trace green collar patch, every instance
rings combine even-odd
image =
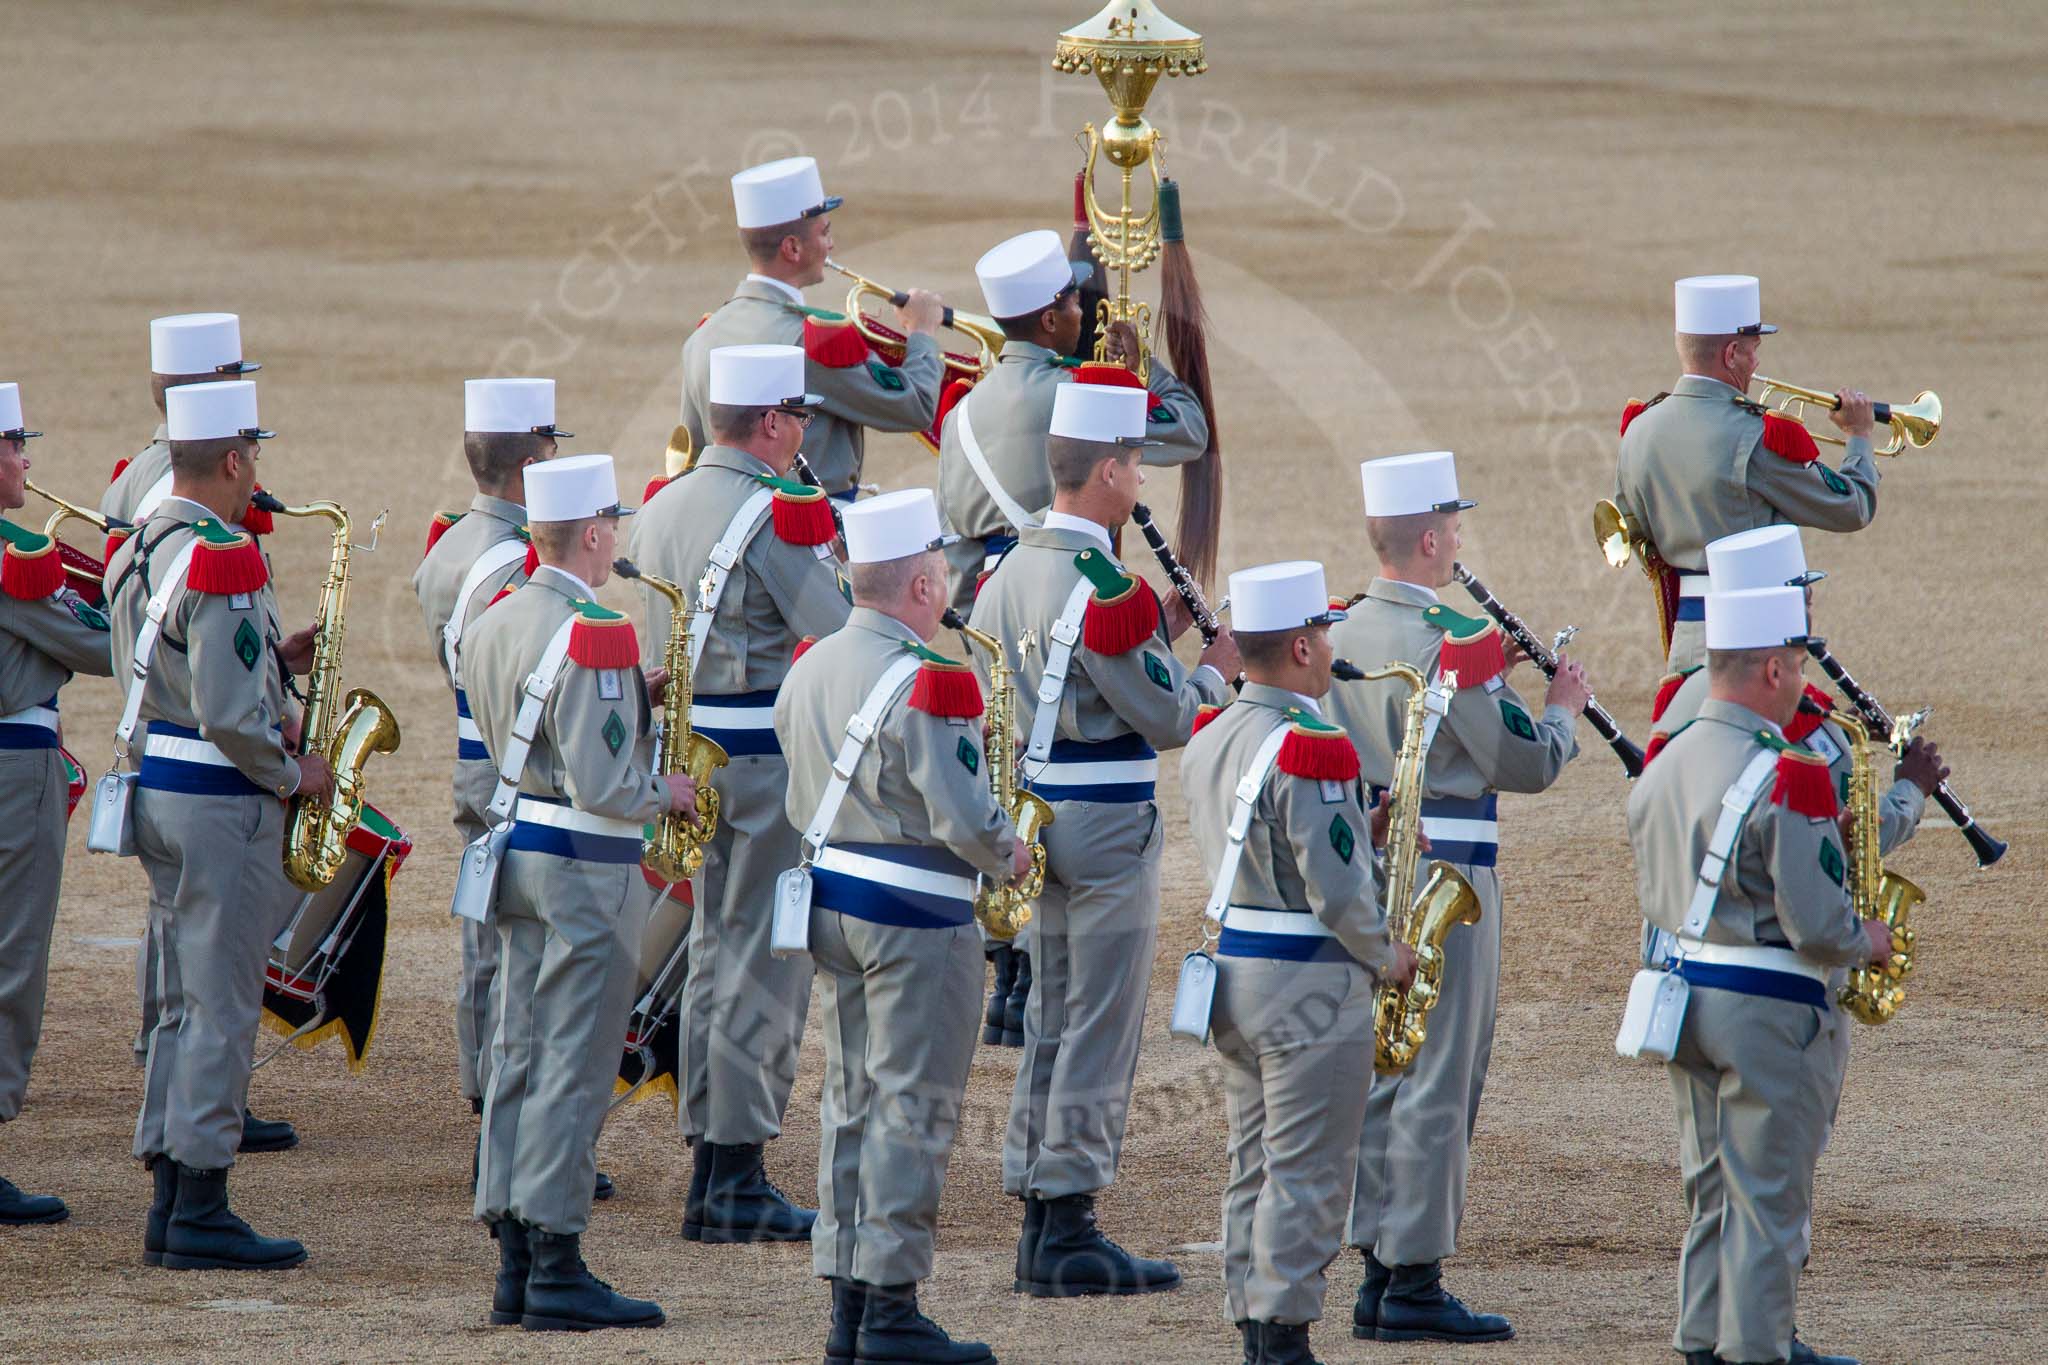
[[[1288,706],[1283,713],[1300,729],[1317,734],[1337,735],[1345,733],[1341,726],[1332,723],[1299,706]]]
[[[39,553],[47,547],[49,537],[0,517],[0,540],[25,553]]]
[[[598,623],[610,623],[626,620],[624,614],[605,607],[595,602],[583,599],[574,599],[572,605],[581,620]]]
[[[1465,616],[1440,603],[1425,609],[1423,613],[1425,620],[1443,631],[1450,640],[1461,641],[1480,636],[1494,627],[1490,619]]]

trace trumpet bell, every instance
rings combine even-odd
[[[1926,448],[1938,436],[1944,412],[1938,395],[1931,391],[1922,391],[1911,404],[1891,406],[1889,424],[1895,434],[1887,449],[1892,454],[1898,450],[1900,441],[1916,449]]]
[[[1596,504],[1593,516],[1593,532],[1607,563],[1613,568],[1625,567],[1631,560],[1633,538],[1631,521],[1611,499],[1601,499]]]

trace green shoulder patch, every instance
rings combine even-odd
[[[1153,404],[1148,411],[1147,420],[1150,425],[1173,425],[1177,423],[1177,416],[1171,408],[1164,404]]]
[[[871,376],[880,387],[891,392],[902,392],[907,388],[906,382],[899,372],[878,359],[870,359],[866,364]]]
[[[230,529],[214,518],[203,518],[192,524],[192,529],[200,540],[210,545],[222,547],[238,546],[247,540],[247,535]]]
[[[248,671],[253,671],[263,652],[261,639],[247,617],[242,617],[239,622],[232,641],[234,653]]]
[[[580,619],[595,622],[612,622],[626,619],[623,614],[603,606],[593,601],[578,599],[572,603]]]
[[[1300,706],[1289,706],[1283,713],[1296,726],[1307,731],[1334,735],[1345,733],[1341,726],[1328,721]]]
[[[1164,690],[1173,691],[1171,675],[1165,663],[1148,650],[1144,654],[1144,664],[1146,675],[1153,684]]]
[[[1765,747],[1777,753],[1789,753],[1808,758],[1815,757],[1811,750],[1800,744],[1786,740],[1768,730],[1760,729],[1754,732],[1756,740]]]
[[[1839,886],[1843,884],[1846,870],[1843,855],[1830,838],[1823,837],[1819,851],[1819,862],[1822,869],[1832,882]]]
[[[1351,826],[1341,813],[1333,817],[1328,833],[1331,845],[1342,861],[1348,865],[1353,861],[1356,838]]]
[[[1504,696],[1498,699],[1504,722],[1509,731],[1521,739],[1533,741],[1537,736],[1532,720],[1528,713],[1509,698]]]
[[[921,661],[951,668],[961,667],[961,661],[952,659],[922,644],[913,642],[905,642],[904,648]]]
[[[110,624],[107,617],[100,611],[79,598],[71,595],[63,599],[70,613],[82,624],[93,630],[105,632],[110,630]]]
[[[787,304],[787,308],[802,315],[827,324],[838,324],[848,322],[847,316],[843,313],[814,306]]]
[[[1440,603],[1424,609],[1423,616],[1430,624],[1443,631],[1449,639],[1457,641],[1483,634],[1494,626],[1490,619],[1465,616]]]
[[[615,756],[619,753],[626,740],[626,728],[617,711],[612,710],[601,730],[601,735],[610,753]]]
[[[1838,496],[1846,496],[1852,491],[1849,482],[1827,465],[1817,462],[1815,466],[1818,470],[1823,482],[1830,492]]]
[[[967,736],[963,735],[959,738],[956,750],[956,756],[963,766],[973,775],[978,775],[980,760],[980,752]]]

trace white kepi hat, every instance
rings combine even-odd
[[[806,391],[806,353],[797,345],[753,344],[715,348],[709,355],[709,402],[721,405],[799,409],[816,408],[824,402],[821,395]]]
[[[934,492],[924,487],[891,492],[845,506],[843,515],[848,564],[882,563],[905,558],[958,542],[960,536],[942,534]]]
[[[236,375],[258,371],[262,366],[244,361],[238,314],[214,312],[166,316],[150,322],[151,368],[155,374],[178,375],[214,373]]]
[[[1459,497],[1453,452],[1437,451],[1391,456],[1363,462],[1360,468],[1366,514],[1370,517],[1391,517],[1455,511],[1476,507],[1476,502]]]
[[[0,383],[0,439],[23,440],[40,436],[42,432],[26,430],[19,392],[19,386],[15,383]]]
[[[1154,446],[1161,443],[1145,437],[1151,394],[1144,388],[1074,381],[1063,383],[1056,388],[1049,435],[1128,447]]]
[[[596,516],[628,516],[634,509],[620,506],[612,455],[600,453],[561,457],[528,466],[523,474],[528,522],[568,522]]]
[[[259,426],[255,381],[246,380],[225,380],[177,386],[166,390],[167,440],[174,442],[215,440],[236,437],[267,440],[276,434]]]
[[[1049,306],[1058,296],[1084,283],[1092,272],[1091,263],[1068,260],[1062,240],[1055,231],[1040,229],[1012,237],[986,252],[976,263],[975,270],[989,312],[998,319],[1030,316]]]
[[[1755,588],[1789,586],[1801,587],[1825,577],[1825,572],[1808,570],[1798,529],[1789,525],[1775,525],[1738,533],[1710,542],[1705,546],[1710,592],[1732,592]]]
[[[1706,625],[1706,647],[1709,651],[1758,649],[1804,644],[1808,638],[1808,621],[1803,587],[1775,586],[1727,592],[1711,591],[1705,597]]]
[[[1229,578],[1229,598],[1233,631],[1249,633],[1288,630],[1346,619],[1347,612],[1330,607],[1323,565],[1314,561],[1289,561],[1234,571]]]
[[[464,387],[465,409],[464,432],[487,433],[525,433],[568,438],[574,434],[554,426],[556,381],[540,378],[467,379]]]
[[[844,202],[841,197],[825,195],[815,158],[798,155],[745,169],[731,178],[737,224],[742,229],[768,227],[793,222],[832,211]]]
[[[1761,335],[1774,333],[1779,329],[1761,321],[1759,280],[1755,277],[1746,275],[1711,275],[1684,278],[1675,282],[1675,331],[1682,334],[1707,335]]]

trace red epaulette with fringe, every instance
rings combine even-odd
[[[1075,382],[1096,384],[1118,387],[1145,388],[1145,383],[1132,371],[1120,363],[1101,361],[1087,361],[1080,364],[1075,371]]]
[[[575,602],[577,615],[569,637],[568,653],[571,660],[581,666],[594,669],[617,669],[634,667],[639,661],[639,648],[636,634],[629,617],[586,600]]]
[[[950,719],[968,719],[983,715],[984,703],[976,675],[968,664],[951,660],[923,646],[908,644],[907,648],[921,661],[909,698],[911,708],[939,717]]]
[[[109,487],[118,480],[132,462],[131,458],[125,457],[117,460],[109,479]]]
[[[869,346],[851,321],[843,314],[808,308],[804,316],[802,346],[808,358],[828,368],[845,369],[864,364],[869,359]]]
[[[642,506],[651,501],[671,480],[672,476],[656,476],[648,481],[643,491]]]
[[[210,517],[193,524],[197,538],[186,581],[191,590],[216,595],[251,593],[262,588],[268,581],[267,563],[253,535],[230,529]]]
[[[1455,674],[1457,687],[1461,690],[1483,685],[1504,672],[1506,668],[1503,638],[1498,624],[1492,620],[1465,617],[1438,603],[1426,608],[1423,614],[1427,621],[1444,632],[1438,668],[1440,675],[1447,678]]]
[[[792,665],[806,654],[817,642],[817,637],[808,635],[801,638],[796,644],[793,649],[791,661]]]
[[[437,511],[430,522],[426,537],[425,553],[430,553],[443,535],[461,519],[462,513],[446,511]]]
[[[1834,708],[1833,698],[1824,691],[1810,683],[1804,686],[1804,700],[1811,703],[1818,710],[1810,711],[1803,706],[1796,712],[1791,722],[1784,727],[1786,738],[1794,743],[1802,744],[1825,723]]]
[[[1095,588],[1084,610],[1082,644],[1091,651],[1110,656],[1126,654],[1156,634],[1161,620],[1160,606],[1149,586],[1140,577],[1124,573],[1107,554],[1092,548],[1077,554],[1074,563]]]
[[[487,608],[493,606],[502,601],[516,590],[515,585],[509,583],[497,592],[487,604]]]
[[[939,454],[942,433],[948,415],[972,390],[974,381],[964,378],[956,378],[942,386],[940,398],[934,421],[929,431],[920,435],[920,439],[930,448],[933,454]]]
[[[1644,760],[1645,769],[1660,754],[1669,742],[1671,735],[1661,730],[1652,731],[1649,742],[1645,749]]]
[[[1291,724],[1276,758],[1277,765],[1282,772],[1308,780],[1347,782],[1356,780],[1360,774],[1359,756],[1344,729],[1314,716],[1303,708],[1293,707],[1286,712]]]
[[[526,551],[520,572],[523,578],[530,578],[540,565],[537,547],[523,531],[522,536],[527,539]]]
[[[829,543],[838,534],[828,496],[823,489],[799,482],[770,475],[755,475],[763,484],[773,490],[771,509],[773,528],[777,538],[787,543],[807,547]]]
[[[135,532],[137,528],[133,526],[116,526],[109,529],[106,539],[104,563],[110,565],[116,552]]]
[[[1837,793],[1827,761],[1820,756],[1761,729],[1757,734],[1759,741],[1777,753],[1776,775],[1770,798],[1772,803],[1809,818],[1834,819],[1839,813]]]
[[[1191,736],[1199,733],[1222,714],[1226,706],[1204,703],[1199,706],[1191,728]]]
[[[1819,449],[1812,434],[1804,424],[1780,413],[1768,412],[1763,415],[1764,428],[1762,442],[1764,448],[1790,462],[1798,464],[1810,464],[1819,458]]]
[[[65,569],[54,538],[0,519],[0,590],[10,597],[22,600],[43,600],[58,592],[65,585]]]
[[[1653,724],[1661,718],[1675,696],[1689,676],[1698,670],[1698,665],[1665,675],[1660,681],[1654,697],[1651,717]]]
[[[266,536],[273,533],[275,528],[273,513],[266,508],[257,505],[253,498],[250,504],[244,509],[239,522],[243,529],[256,536]],[[254,492],[261,494],[265,491],[260,484],[256,484]]]

